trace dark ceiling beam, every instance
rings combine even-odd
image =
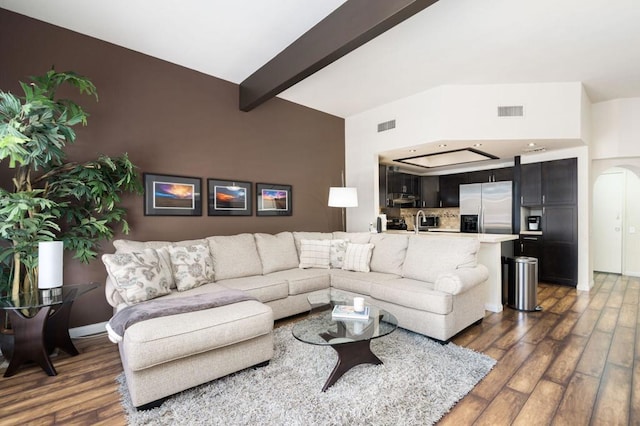
[[[247,112],[270,99],[386,31],[436,2],[438,0],[347,0],[347,1],[246,79],[240,85],[240,110]]]

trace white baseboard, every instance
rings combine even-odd
[[[640,277],[640,272],[632,271],[625,271],[624,275],[627,276],[636,277]]]
[[[69,329],[69,334],[71,338],[79,338],[88,336],[103,333],[107,333],[105,328],[107,321],[99,323],[91,324],[74,328]]]

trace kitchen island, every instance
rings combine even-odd
[[[481,234],[439,231],[422,231],[417,235],[426,238],[443,236],[461,238],[474,238],[480,241],[480,249],[478,253],[478,262],[486,266],[489,271],[489,294],[487,294],[485,304],[485,309],[494,312],[500,312],[503,310],[502,297],[502,256],[513,257],[513,249],[509,242],[519,239],[517,235],[507,234]],[[388,230],[387,233],[414,235],[414,231]]]

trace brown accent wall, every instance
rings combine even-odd
[[[126,152],[142,172],[202,177],[204,194],[207,177],[293,185],[293,215],[289,217],[208,217],[204,201],[201,217],[152,217],[143,215],[143,197],[127,197],[123,203],[129,210],[129,219],[132,231],[126,238],[138,240],[175,240],[250,232],[276,233],[285,230],[333,231],[341,227],[340,210],[327,207],[328,187],[340,184],[344,163],[344,121],[340,118],[275,98],[247,114],[238,110],[238,85],[67,30],[0,9],[0,88],[22,95],[17,81],[28,81],[28,76],[44,74],[52,65],[59,71],[72,70],[91,78],[99,93],[99,103],[88,97],[73,97],[91,114],[88,126],[78,130],[78,142],[68,150],[71,160],[89,160],[101,153],[114,156]],[[106,321],[112,314],[101,288],[82,297],[73,307],[71,327]],[[106,272],[100,259],[87,265],[74,261],[70,253],[65,259],[65,283],[79,283],[93,281],[104,283]],[[0,166],[0,182],[7,189],[12,172],[5,161]],[[112,242],[104,241],[103,252],[113,252]]]

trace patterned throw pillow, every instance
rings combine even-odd
[[[350,241],[347,239],[331,239],[330,264],[331,268],[342,268],[345,254],[347,245]]]
[[[324,240],[310,240],[302,239],[301,244],[300,261],[299,268],[322,268],[326,269],[330,268],[330,256],[331,240],[328,239]]]
[[[131,305],[155,298],[170,293],[170,289],[173,279],[170,266],[162,256],[154,249],[145,249],[139,252],[104,254],[102,260],[113,283],[115,288],[124,300],[126,304]]]
[[[370,262],[372,255],[374,245],[370,243],[366,244],[358,244],[348,243],[342,268],[344,270],[348,270],[360,272],[370,272]]]
[[[174,278],[178,291],[184,291],[214,281],[213,263],[208,245],[199,244],[188,246],[171,246],[167,248],[169,255]]]

